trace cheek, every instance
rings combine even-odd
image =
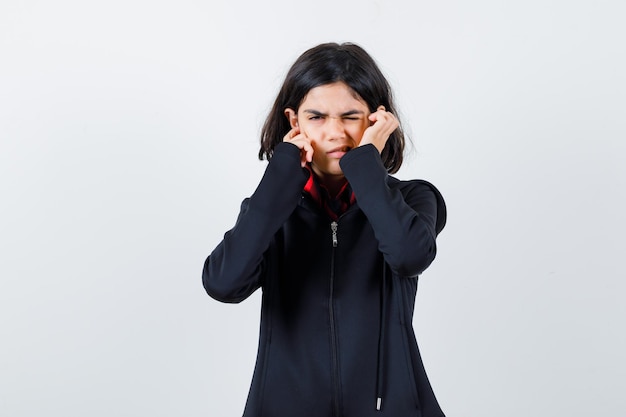
[[[364,125],[352,126],[348,129],[350,135],[354,140],[359,141],[361,140],[363,135],[365,131],[369,126],[369,124],[362,124]]]
[[[301,123],[300,124],[299,126],[301,130],[310,140],[314,141],[319,135],[320,128],[314,123],[308,122],[310,121],[306,121]]]

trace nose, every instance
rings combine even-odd
[[[345,130],[342,118],[332,117],[328,117],[326,125],[326,136],[328,140],[332,140],[343,139],[345,135]]]

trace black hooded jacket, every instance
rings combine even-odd
[[[412,322],[418,277],[433,261],[436,251],[435,238],[446,222],[445,204],[439,192],[426,181],[401,181],[388,175],[374,145],[354,148],[341,159],[340,165],[356,197],[356,202],[335,222],[302,190],[309,173],[300,166],[300,150],[293,144],[281,143],[277,147],[262,179],[254,194],[243,202],[237,222],[206,260],[203,272],[203,284],[209,295],[222,302],[240,303],[261,286],[263,291],[260,336],[257,361],[243,417],[444,417],[425,373],[413,331]]]

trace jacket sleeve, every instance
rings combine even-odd
[[[294,144],[282,143],[277,146],[260,183],[251,197],[243,201],[235,226],[225,234],[223,239],[208,257],[205,262],[202,276],[204,288],[210,296],[219,301],[234,303],[241,302],[261,286],[264,268],[264,254],[267,250],[273,237],[297,206],[305,183],[308,177],[308,172],[302,169],[300,163],[300,150]]]
[[[400,276],[413,277],[423,272],[436,257],[436,236],[443,229],[446,219],[446,209],[444,201],[438,190],[426,181],[410,181],[402,193],[398,187],[389,187],[388,182],[389,177],[376,148],[372,145],[354,148],[340,160],[341,167],[355,194],[357,203],[369,220],[378,241],[379,249],[394,272]]]

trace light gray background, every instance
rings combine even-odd
[[[287,68],[302,51],[323,41],[355,41],[376,57],[394,88],[414,145],[399,178],[427,178],[441,189],[449,206],[449,223],[439,239],[439,257],[421,279],[414,323],[427,369],[440,402],[450,417],[626,416],[624,239],[626,108],[625,3],[619,0],[441,1],[368,1],[266,2],[125,0],[108,2],[4,0],[0,7],[0,416],[240,416],[253,370],[257,342],[260,293],[239,305],[221,305],[204,294],[200,276],[203,260],[234,222],[241,200],[253,191],[266,164],[256,160],[258,132]]]

